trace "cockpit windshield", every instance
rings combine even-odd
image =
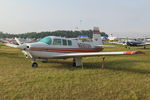
[[[50,45],[52,41],[53,40],[49,37],[44,37],[44,38],[39,41],[39,42],[43,42]]]

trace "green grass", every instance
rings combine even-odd
[[[50,59],[49,62],[51,63],[43,63],[39,62],[39,67],[35,69],[31,67],[31,59],[26,59],[20,50],[4,46],[1,46],[0,51],[0,100],[19,100],[17,99],[24,100],[65,100],[150,100],[150,45],[147,49],[143,49],[143,47],[137,47],[129,49],[131,50],[138,50],[146,52],[144,55],[110,56],[105,57],[105,68],[101,70],[101,65],[102,57],[91,57],[83,58],[84,69],[72,67],[72,59],[63,60],[61,59]],[[129,50],[121,46],[113,48],[105,48],[104,52],[105,51],[125,51]]]

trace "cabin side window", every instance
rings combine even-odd
[[[72,41],[70,40],[68,40],[68,46],[72,46]]]
[[[67,40],[63,39],[62,38],[63,45],[66,46],[67,44]]]
[[[54,39],[53,41],[53,45],[61,45],[61,39]]]

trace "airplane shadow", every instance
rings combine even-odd
[[[50,67],[55,68],[62,69],[75,70],[78,68],[81,68],[79,67],[74,67],[72,61],[70,62],[64,60],[58,59],[51,59],[46,63],[49,63],[53,65],[54,64],[58,64],[60,65],[52,66],[50,64]],[[49,68],[47,67],[41,67],[44,68]]]
[[[117,71],[130,72],[145,74],[150,74],[150,70],[143,68],[144,69],[140,68],[141,69],[134,67],[135,68],[130,67],[136,65],[136,63],[142,62],[143,64],[143,61],[133,60],[132,61],[130,60],[124,60],[126,61],[122,60],[118,60],[116,61],[108,61],[106,62],[105,60],[105,65],[104,69],[107,70],[105,69]],[[56,60],[51,60],[53,61],[49,61],[49,63],[55,63],[53,64],[60,63],[61,65],[56,66],[52,66],[50,67],[61,69],[65,69],[63,68],[70,70],[78,70],[82,69],[81,65],[80,67],[76,67],[72,65],[74,64],[71,62],[60,60],[62,61]],[[92,69],[90,70],[94,69],[98,69],[97,70],[101,69],[101,62],[95,62],[97,63],[93,62],[83,62],[83,68],[86,69]],[[149,61],[144,61],[146,63]]]

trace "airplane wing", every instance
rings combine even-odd
[[[95,47],[97,48],[102,47],[117,47],[114,45],[96,45]]]
[[[88,53],[73,53],[61,55],[59,55],[59,57],[63,56],[61,57],[81,57],[94,56],[105,56],[118,55],[128,55],[139,54],[143,54],[143,52],[139,51],[122,51],[118,52],[102,52]]]
[[[137,44],[137,46],[145,46],[147,44]]]

